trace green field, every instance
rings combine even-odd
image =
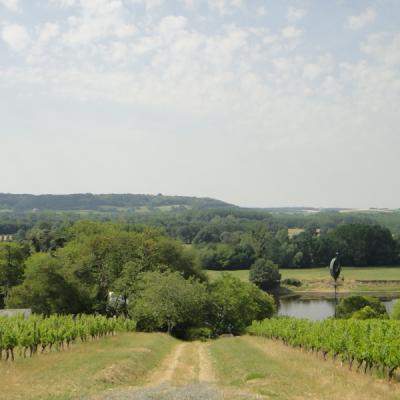
[[[345,279],[358,280],[400,280],[400,266],[396,266],[394,267],[343,267],[341,274]],[[283,279],[292,278],[303,280],[325,279],[329,279],[329,269],[325,267],[323,268],[293,269],[279,269]],[[236,271],[228,271],[242,280],[248,281],[249,270],[238,270]],[[212,280],[217,278],[223,271],[206,270]]]
[[[339,289],[343,292],[353,292],[400,293],[400,266],[394,267],[346,267],[342,268],[340,284]],[[298,279],[303,282],[303,285],[297,288],[292,286],[288,287],[291,291],[305,293],[317,292],[319,293],[332,291],[332,286],[328,268],[309,268],[307,269],[280,269],[282,279],[293,278]],[[245,282],[249,280],[249,270],[227,271]],[[206,270],[211,280],[215,280],[223,271]]]

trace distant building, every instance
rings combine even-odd
[[[32,315],[32,310],[30,309],[0,309],[0,316],[5,317],[3,316],[10,317],[18,315],[24,315],[25,318],[27,318]]]
[[[10,242],[14,240],[13,235],[0,235],[0,242]]]

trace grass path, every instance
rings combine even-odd
[[[201,382],[205,383],[215,382],[215,377],[209,353],[208,344],[197,342],[185,342],[177,345],[157,369],[151,373],[147,379],[148,385],[155,386],[165,383],[173,385],[181,385]]]
[[[207,343],[195,342],[180,342],[164,334],[135,334],[123,335],[81,345],[77,345],[70,351],[40,355],[32,359],[20,359],[15,362],[0,362],[0,399],[57,400],[80,399],[103,400],[234,400],[274,399],[283,400],[400,400],[400,383],[390,383],[377,377],[354,372],[333,361],[325,361],[313,355],[289,348],[280,343],[261,338],[247,336],[218,339]]]
[[[330,360],[325,361],[313,355],[289,348],[280,343],[267,340],[263,338],[245,336],[223,341],[219,340],[212,344],[211,349],[219,375],[220,381],[223,385],[248,390],[264,399],[295,400],[311,399],[320,400],[398,400],[400,396],[400,384],[378,379],[374,376],[366,375],[351,371],[337,363]]]
[[[70,350],[42,354],[26,359],[19,358],[14,363],[8,362],[0,362],[0,400],[63,400],[81,398],[86,395],[118,386],[141,385],[145,383],[149,370],[156,368],[164,357],[168,354],[178,341],[164,334],[156,334],[130,333],[102,339],[84,344],[73,345]]]

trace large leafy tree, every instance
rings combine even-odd
[[[205,308],[208,298],[206,285],[192,278],[186,279],[178,272],[164,271],[166,272],[149,272],[142,274],[138,287],[138,291],[130,299],[130,313],[137,322],[138,329],[149,330],[163,330],[169,333],[176,331],[181,331],[189,327],[197,325],[204,322]]]
[[[63,249],[59,249],[54,255],[61,263],[63,276],[77,288],[88,307],[95,311],[105,313],[109,312],[109,292],[113,291],[118,296],[122,296],[125,300],[129,296],[135,282],[138,272],[161,271],[167,270],[178,271],[186,278],[193,276],[205,280],[204,275],[199,268],[194,255],[178,242],[163,235],[157,229],[145,229],[137,231],[128,230],[125,226],[113,224],[103,224],[91,222],[80,222],[74,228],[74,238]]]
[[[0,305],[4,307],[4,301],[12,287],[13,287],[21,283],[23,279],[24,267],[24,263],[27,253],[26,249],[22,246],[16,243],[1,243],[0,246]]]
[[[223,273],[221,277],[211,284],[210,289],[210,318],[217,334],[226,333],[240,334],[245,331],[246,327],[250,325],[253,320],[258,320],[271,317],[276,310],[273,298],[258,288],[253,283],[244,282],[228,273]]]
[[[278,266],[271,261],[261,258],[257,259],[250,269],[249,276],[250,281],[257,285],[260,289],[265,290],[276,288],[279,284],[281,276]]]
[[[25,276],[24,282],[20,285],[14,287],[10,292],[6,300],[6,306],[9,308],[31,308],[33,312],[40,313],[48,315],[54,313],[75,313],[83,310],[79,301],[79,296],[74,286],[67,282],[60,273],[59,262],[49,254],[41,253],[37,253],[28,259],[26,263]]]

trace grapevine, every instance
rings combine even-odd
[[[84,342],[115,334],[117,332],[129,332],[135,330],[135,324],[132,320],[121,318],[108,318],[98,315],[53,315],[49,317],[45,317],[40,315],[34,315],[27,318],[23,316],[5,317],[0,317],[0,359],[11,360],[15,360],[15,351],[17,350],[22,357],[32,356],[39,352],[49,351],[54,350],[59,351],[70,347],[71,343],[75,343],[78,339],[82,342]]]
[[[365,372],[374,368],[386,374],[391,379],[396,371],[400,366],[400,321],[388,320],[327,320],[314,322],[307,320],[287,318],[276,318],[271,320],[256,321],[248,328],[248,332],[253,335],[282,340],[285,344],[312,352],[321,353],[325,359],[328,355],[336,359],[338,356],[343,363],[347,363],[350,370],[356,364],[357,371],[361,369]]]

